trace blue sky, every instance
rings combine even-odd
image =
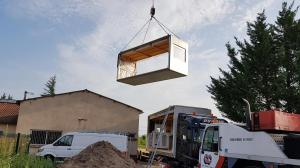
[[[189,76],[182,78],[134,87],[116,82],[116,62],[118,53],[149,17],[149,10],[152,2],[148,0],[113,0],[107,1],[92,0],[0,0],[0,80],[0,93],[8,93],[21,100],[25,89],[34,93],[38,97],[43,91],[43,84],[48,80],[50,76],[56,74],[57,78],[57,93],[72,91],[86,88],[137,107],[145,111],[140,120],[140,132],[144,133],[146,129],[146,119],[147,115],[174,104],[204,107],[212,109],[214,113],[219,114],[205,86],[210,83],[210,76],[219,76],[218,67],[225,68],[228,61],[226,54],[225,43],[229,41],[233,42],[233,37],[245,38],[246,29],[246,21],[251,21],[255,19],[257,13],[265,9],[270,23],[274,21],[283,1],[279,0],[174,0],[155,1],[156,10],[156,17],[182,38],[189,43]],[[147,41],[165,34],[157,26],[152,25]],[[295,0],[295,5],[300,5],[299,1]]]

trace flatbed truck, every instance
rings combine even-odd
[[[212,116],[210,110],[201,108],[193,108],[182,106],[171,106],[171,107],[150,115],[148,119],[147,147],[144,151],[148,157],[156,149],[156,158],[160,158],[165,168],[264,168],[300,168],[300,115],[273,110],[258,112],[248,112],[247,123],[245,124],[228,123],[224,120]],[[155,144],[160,132],[159,128],[164,128],[159,144]],[[168,118],[165,127],[161,127],[162,120],[167,115]]]
[[[207,124],[217,122],[226,122],[225,120],[219,119],[213,116],[210,109],[195,107],[182,106],[174,105],[155,113],[148,116],[148,120],[147,141],[146,150],[140,150],[139,153],[142,158],[146,158],[150,156],[152,152],[156,151],[156,159],[161,160],[162,163],[166,165],[170,165],[173,167],[194,167],[198,165],[199,150],[201,143],[202,134]],[[163,120],[167,116],[166,124],[162,127]],[[160,136],[158,135],[162,132]],[[158,136],[160,138],[158,141]],[[163,128],[163,130],[159,129]]]

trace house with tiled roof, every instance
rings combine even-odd
[[[51,96],[46,96],[31,98],[14,102],[4,102],[0,103],[0,130],[5,130],[6,128],[13,133],[19,133],[31,136],[30,153],[35,153],[40,146],[51,143],[66,132],[107,132],[125,134],[129,136],[129,142],[128,146],[130,155],[136,155],[139,121],[139,115],[143,113],[141,110],[132,106],[89,90],[85,89],[76,91],[58,94]]]
[[[14,100],[0,100],[0,135],[6,132],[6,133],[11,134],[9,133],[14,133],[16,132],[16,128],[18,116],[20,105]]]

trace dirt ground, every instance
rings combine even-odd
[[[63,164],[59,165],[58,168],[112,168],[137,168],[137,166],[134,161],[124,154],[117,149],[111,144],[108,142],[102,141],[91,145],[82,151],[77,155],[71,158],[65,160]]]
[[[147,162],[145,161],[146,162],[138,161],[136,164],[130,157],[125,154],[121,152],[108,142],[102,141],[91,145],[82,151],[77,155],[71,158],[66,159],[63,163],[57,166],[57,168],[112,168],[146,168],[147,166]],[[158,163],[154,162],[151,168],[161,168]]]

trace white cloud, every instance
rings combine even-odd
[[[23,1],[15,0],[6,1],[5,6],[8,12],[17,17],[24,17],[34,19],[48,19],[53,22],[58,23],[62,23],[65,18],[76,16],[81,16],[90,19],[95,19],[100,18],[100,11],[102,10],[102,6],[103,2],[99,1],[91,0],[88,1],[84,0],[21,0]]]
[[[266,0],[260,1],[262,0],[257,1],[253,1],[253,0],[248,2],[249,6],[244,7],[240,7],[238,10],[243,11],[241,10],[245,10],[244,12],[240,12],[240,14],[235,17],[234,20],[235,20],[232,24],[233,26],[237,28],[239,32],[246,32],[247,21],[248,22],[254,21],[257,15],[257,13],[261,12],[271,6],[274,2],[274,0]],[[256,5],[251,5],[251,3],[254,4]]]

